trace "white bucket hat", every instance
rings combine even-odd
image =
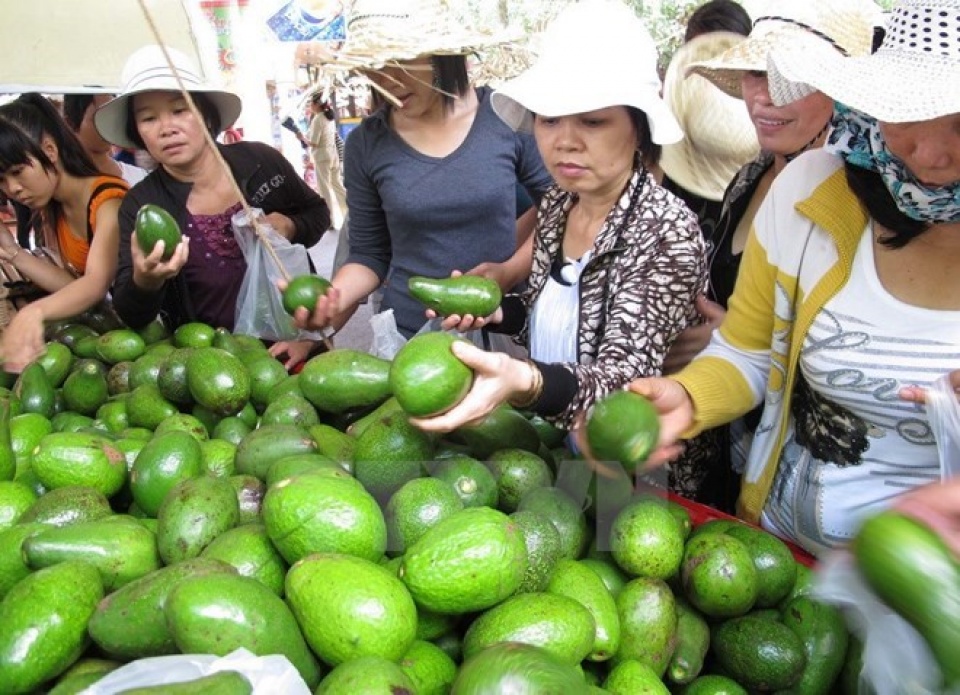
[[[741,99],[741,80],[745,72],[767,72],[769,55],[773,51],[785,50],[792,46],[800,46],[807,55],[835,54],[856,56],[870,54],[874,27],[880,14],[880,8],[869,0],[777,0],[766,5],[755,21],[751,32],[747,40],[732,47],[712,60],[696,63],[689,68],[690,72],[704,76],[727,94]]]
[[[836,101],[881,121],[891,123],[924,121],[960,112],[960,0],[900,0],[890,16],[882,45],[874,55],[847,58],[825,54],[809,55],[794,50],[779,51],[771,57],[771,96],[775,103],[788,102],[798,83],[806,84],[825,93]]]
[[[681,140],[683,134],[676,120],[660,97],[661,84],[657,71],[657,50],[649,32],[635,13],[618,0],[582,0],[563,9],[544,32],[538,58],[532,67],[500,87],[492,96],[492,106],[501,119],[514,129],[528,132],[532,130],[533,114],[555,117],[587,112],[612,106],[632,106],[645,113],[650,123],[652,142],[663,145]]]
[[[391,64],[429,55],[466,55],[516,39],[517,35],[468,28],[455,15],[442,0],[354,0],[346,21],[346,41],[329,59],[322,61],[324,69],[332,72],[375,70]]]
[[[678,121],[685,135],[681,141],[663,147],[660,164],[666,175],[684,189],[708,200],[720,201],[729,183],[742,166],[757,156],[760,150],[755,127],[743,102],[716,89],[706,78],[696,74],[686,76],[687,69],[692,63],[707,60],[744,41],[744,36],[730,32],[709,32],[698,36],[681,46],[672,58],[664,80],[664,100]]]
[[[136,144],[129,139],[126,132],[128,116],[128,99],[137,94],[153,91],[180,91],[180,87],[164,56],[162,48],[157,45],[148,45],[137,50],[128,58],[121,75],[122,90],[118,96],[98,109],[94,115],[94,124],[101,135],[110,143],[124,148],[137,148]],[[221,130],[234,124],[240,114],[242,106],[240,98],[235,94],[217,89],[207,84],[202,73],[186,54],[172,48],[167,48],[172,63],[186,90],[191,93],[203,93],[210,99],[219,113]]]

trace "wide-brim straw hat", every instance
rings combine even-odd
[[[171,69],[161,47],[157,45],[148,45],[137,50],[128,58],[121,75],[122,91],[117,97],[100,107],[94,114],[94,125],[105,140],[120,147],[135,149],[139,146],[127,137],[128,102],[134,95],[154,91],[180,91],[181,87],[176,78],[178,75],[186,92],[206,94],[219,113],[221,130],[233,125],[239,116],[242,108],[241,99],[235,94],[215,88],[206,81],[203,74],[187,55],[173,48],[166,49],[176,74]]]
[[[785,50],[798,45],[808,52],[817,55],[832,53],[855,56],[869,54],[872,46],[873,31],[880,12],[879,7],[869,0],[780,0],[764,6],[765,15],[757,17],[747,40],[734,46],[715,58],[694,64],[689,68],[690,72],[702,75],[727,94],[740,98],[742,76],[748,72],[767,72],[769,55],[773,51]]]
[[[825,54],[809,55],[797,50],[779,51],[771,58],[771,98],[777,103],[788,102],[797,84],[806,84],[825,93],[836,101],[884,122],[896,123],[924,121],[960,112],[960,0],[901,0],[889,16],[882,45],[874,55],[847,58]]]
[[[660,96],[661,84],[657,70],[657,49],[647,29],[634,12],[618,0],[582,0],[563,9],[545,30],[536,62],[523,73],[505,83],[493,93],[491,104],[498,116],[515,130],[531,132],[534,114],[549,117],[557,117],[592,111],[613,106],[632,106],[645,113],[649,122],[652,142],[663,145],[679,141],[684,136],[676,120]]]
[[[346,38],[342,46],[323,62],[324,69],[332,72],[376,70],[395,63],[411,60],[421,56],[446,55],[468,55],[518,39],[519,34],[514,31],[467,27],[444,0],[355,0],[348,11],[345,28]]]
[[[692,63],[707,60],[744,41],[744,36],[730,32],[710,32],[698,36],[681,46],[674,55],[668,67],[664,81],[664,100],[680,124],[685,136],[681,141],[663,147],[660,164],[665,174],[682,188],[708,200],[720,201],[729,183],[740,168],[759,154],[759,145],[755,127],[743,101],[717,90],[706,78],[697,74],[687,75],[687,69]]]

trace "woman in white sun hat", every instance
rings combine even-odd
[[[536,412],[563,428],[570,428],[579,414],[597,399],[642,375],[659,374],[665,351],[676,335],[696,318],[693,300],[705,287],[705,249],[696,217],[680,200],[657,184],[645,163],[655,159],[655,149],[683,137],[677,122],[660,97],[656,47],[640,19],[619,0],[586,0],[566,7],[546,29],[537,63],[494,93],[493,107],[510,127],[533,133],[544,161],[557,183],[540,204],[533,246],[533,263],[527,289],[520,295],[509,295],[490,317],[450,316],[443,326],[463,329],[485,326],[516,335],[527,342],[532,360],[526,362],[456,343],[454,353],[476,372],[472,390],[456,408],[437,417],[415,422],[425,430],[446,431],[483,416],[504,401]]]
[[[370,84],[379,107],[352,132],[345,145],[344,173],[349,219],[350,255],[332,279],[332,290],[320,300],[311,316],[304,308],[295,318],[310,328],[342,325],[357,304],[382,287],[382,309],[392,309],[400,333],[409,338],[424,325],[423,305],[410,295],[407,285],[410,276],[447,277],[454,270],[469,269],[484,261],[498,262],[508,258],[533,227],[534,210],[517,222],[516,189],[518,182],[538,201],[551,182],[530,136],[511,131],[492,113],[489,87],[474,88],[467,73],[467,55],[502,43],[505,37],[466,28],[440,0],[356,0],[347,19],[348,40],[323,70],[362,75]]]
[[[171,329],[192,320],[233,329],[237,299],[247,264],[232,232],[230,218],[243,207],[228,179],[232,174],[248,204],[263,210],[266,222],[289,240],[309,247],[316,243],[330,224],[327,204],[309,187],[276,149],[262,143],[242,142],[218,147],[230,170],[225,172],[203,135],[205,129],[214,137],[237,120],[242,106],[237,95],[210,87],[185,54],[168,48],[172,64],[203,118],[200,122],[192,114],[160,46],[144,46],[130,56],[123,71],[123,93],[97,110],[93,121],[103,137],[114,145],[144,149],[158,162],[158,167],[130,191],[119,211],[120,233],[120,256],[113,292],[114,307],[125,323],[137,329],[161,314]],[[133,238],[137,211],[147,203],[165,208],[177,221],[185,237],[168,260],[163,260],[160,246],[145,255]]]
[[[869,0],[848,0],[842,3],[826,0],[772,0],[759,7],[750,36],[709,59],[685,65],[687,89],[704,82],[720,96],[739,104],[760,150],[731,177],[722,196],[719,217],[713,227],[704,229],[710,248],[710,288],[696,303],[705,321],[685,331],[674,344],[665,362],[665,374],[677,372],[708,345],[712,331],[721,323],[736,281],[744,247],[758,208],[774,179],[792,159],[823,144],[832,111],[832,99],[820,92],[808,90],[788,104],[777,106],[771,101],[766,71],[769,52],[795,46],[809,47],[809,52],[842,55],[865,55],[870,52],[878,7]],[[717,471],[695,473],[686,464],[686,456],[674,465],[680,493],[715,504],[725,511],[733,511],[747,450],[760,413],[757,409],[727,426],[704,432],[686,445],[694,450],[711,442],[721,453]],[[664,167],[669,173],[671,162],[664,161]]]
[[[652,398],[662,413],[662,446],[651,460],[661,462],[676,452],[676,439],[731,420],[763,400],[763,413],[748,460],[739,503],[741,515],[818,553],[848,540],[865,516],[892,503],[899,494],[946,476],[921,399],[924,387],[957,367],[960,340],[960,128],[960,0],[901,0],[890,16],[883,45],[874,56],[851,57],[777,51],[771,58],[773,93],[786,95],[818,88],[837,101],[828,145],[799,158],[781,173],[758,212],[726,318],[705,352],[672,379],[640,379],[631,388]],[[779,84],[784,75],[796,82]]]

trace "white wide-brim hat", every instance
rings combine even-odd
[[[346,38],[341,47],[322,63],[324,70],[332,72],[376,70],[398,62],[408,61],[421,56],[446,55],[468,55],[518,39],[518,32],[485,30],[477,27],[468,28],[463,20],[455,15],[443,0],[354,0],[345,23]]]
[[[127,136],[128,102],[133,95],[155,91],[172,91],[181,92],[181,88],[163,53],[163,49],[157,45],[148,45],[137,50],[128,58],[121,75],[122,91],[117,97],[103,105],[94,113],[94,125],[104,139],[117,146],[127,148],[137,148],[136,144]],[[186,91],[192,93],[203,93],[213,103],[219,114],[221,130],[234,124],[240,114],[242,106],[240,98],[235,94],[212,87],[205,81],[204,76],[187,55],[173,48],[167,48],[170,60]]]
[[[823,54],[812,55],[801,50],[778,51],[770,57],[770,94],[775,104],[789,102],[799,83],[818,89],[840,103],[884,122],[897,123],[924,121],[960,112],[960,0],[901,0],[890,15],[882,45],[875,54],[857,57]]]
[[[742,166],[756,157],[760,149],[755,127],[743,101],[718,90],[703,76],[696,74],[687,75],[687,69],[692,63],[707,60],[744,41],[745,36],[730,32],[710,32],[698,36],[681,46],[673,56],[664,79],[664,100],[679,123],[685,136],[681,141],[663,147],[660,164],[665,174],[682,188],[708,200],[720,201],[729,183]]]
[[[613,106],[632,106],[645,113],[649,121],[652,142],[663,145],[679,141],[683,136],[680,127],[660,96],[661,85],[657,70],[657,50],[649,32],[634,12],[618,0],[582,0],[563,9],[544,32],[538,57],[534,65],[515,78],[504,83],[492,96],[492,106],[501,119],[515,130],[532,132],[533,114],[548,117],[557,117],[587,112]]]
[[[690,65],[689,72],[701,75],[729,95],[742,99],[741,83],[743,75],[748,72],[767,72],[768,55],[775,51],[786,50],[793,46],[799,46],[809,54],[868,55],[872,49],[873,33],[880,11],[879,7],[869,0],[782,0],[768,3],[765,8],[766,14],[757,18],[747,39],[710,60]]]

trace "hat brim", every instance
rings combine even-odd
[[[497,34],[465,34],[454,36],[441,36],[431,44],[430,37],[410,37],[389,41],[379,41],[374,44],[365,40],[352,42],[349,37],[338,51],[327,60],[323,60],[323,70],[331,72],[361,72],[381,69],[393,63],[408,61],[424,56],[471,55],[506,44],[518,42],[522,38],[514,32],[505,32]]]
[[[778,74],[771,87],[771,97],[776,104],[788,101],[790,93],[789,85],[780,86],[776,83],[782,79],[795,83],[806,84],[826,94],[834,100],[883,122],[896,123],[926,121],[960,112],[960,69],[957,64],[926,59],[921,55],[892,54],[881,50],[869,56],[845,57],[835,54],[811,54],[798,51],[780,51],[771,56],[772,66]]]
[[[134,149],[140,147],[127,137],[128,101],[138,94],[155,91],[176,91],[151,88],[124,93],[102,106],[94,113],[94,125],[102,137],[108,142],[121,148]],[[221,131],[231,127],[239,117],[242,109],[242,101],[237,95],[230,92],[215,90],[190,90],[190,94],[204,94],[213,103],[219,114]]]
[[[492,94],[491,105],[498,116],[513,130],[532,133],[534,114],[549,117],[558,117],[587,112],[615,106],[631,106],[647,114],[653,143],[663,145],[671,144],[683,139],[683,133],[674,116],[660,97],[657,89],[639,80],[627,85],[614,81],[598,81],[589,88],[571,89],[568,84],[557,84],[557,75],[534,67],[508,81]]]

